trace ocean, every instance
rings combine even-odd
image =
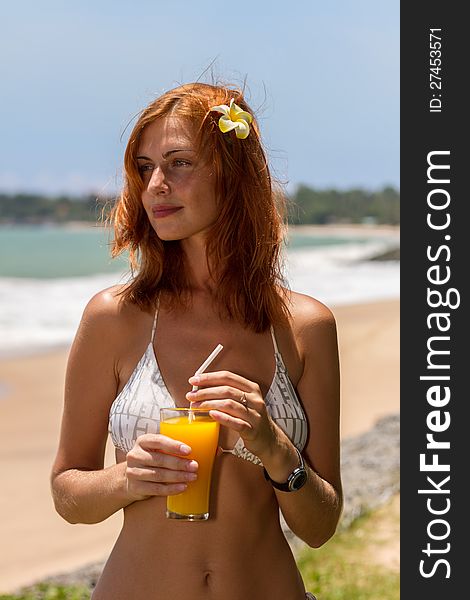
[[[0,357],[21,355],[69,345],[72,341],[87,301],[98,291],[128,279],[129,273],[125,256],[112,260],[109,256],[109,232],[97,227],[18,226],[0,227]],[[398,234],[386,233],[370,236],[365,228],[364,235],[360,232],[331,234],[327,232],[301,233],[291,230],[285,254],[285,273],[290,289],[313,296],[330,306],[399,297],[399,261],[370,261],[365,259],[398,243]]]

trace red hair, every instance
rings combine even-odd
[[[156,120],[170,115],[190,119],[197,131],[196,147],[203,150],[214,170],[216,198],[220,208],[218,219],[209,233],[206,250],[211,273],[217,283],[215,293],[217,304],[222,312],[258,332],[265,331],[271,323],[284,322],[289,314],[280,262],[280,252],[284,236],[285,200],[280,188],[274,187],[260,138],[257,122],[253,119],[248,137],[244,139],[236,138],[235,131],[223,134],[217,125],[221,113],[211,112],[211,107],[222,104],[229,105],[231,99],[244,110],[253,113],[245,101],[241,90],[199,83],[193,83],[180,86],[163,94],[142,111],[129,138],[124,157],[124,184],[122,192],[111,212],[110,218],[114,225],[113,258],[128,249],[132,271],[136,273],[131,282],[120,292],[124,299],[148,311],[154,306],[158,294],[163,290],[166,303],[171,307],[186,304],[190,298],[185,257],[178,241],[162,241],[154,231],[143,207],[141,196],[144,187],[136,159],[140,138],[145,127]]]

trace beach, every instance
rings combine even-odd
[[[63,386],[69,346],[38,354],[0,359],[0,421],[2,480],[0,536],[0,593],[4,593],[51,575],[79,567],[95,560],[101,560],[109,554],[120,529],[122,518],[120,512],[103,523],[92,525],[69,525],[55,513],[49,489],[49,474],[57,447],[62,407]],[[386,299],[332,307],[338,326],[342,380],[341,434],[343,439],[368,431],[381,416],[399,413],[399,301]],[[112,446],[108,443],[106,464],[113,464]]]

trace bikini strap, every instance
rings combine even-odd
[[[151,343],[153,344],[155,334],[157,323],[159,307],[159,299],[157,299],[156,306],[152,330],[151,337]]]
[[[285,372],[288,376],[287,370],[282,355],[279,350],[273,326],[271,324],[270,329],[273,343],[275,352],[276,376],[279,371]]]
[[[273,326],[271,325],[270,324],[270,329],[274,347],[275,351],[275,354],[278,355],[279,353],[277,342],[275,335]]]

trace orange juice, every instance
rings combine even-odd
[[[189,520],[206,520],[209,515],[209,500],[212,469],[217,449],[219,430],[219,424],[210,417],[207,411],[192,410],[189,416],[189,410],[162,409],[162,416],[160,424],[160,433],[191,446],[192,452],[188,457],[197,461],[199,466],[196,481],[188,483],[188,487],[184,492],[177,495],[167,496],[167,517],[172,518],[177,518]]]

